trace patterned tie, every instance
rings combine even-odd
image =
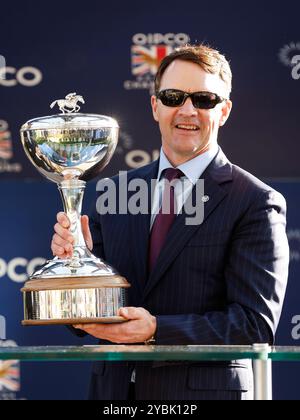
[[[168,233],[172,225],[177,214],[175,206],[174,197],[174,187],[169,184],[174,180],[178,179],[184,175],[179,169],[169,168],[164,171],[164,178],[168,180],[163,192],[162,205],[159,212],[156,217],[153,225],[150,238],[149,251],[149,271],[152,271],[157,261],[159,255],[163,247]]]

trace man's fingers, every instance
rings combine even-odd
[[[51,248],[54,255],[60,255],[64,254],[65,250],[64,248],[59,246],[52,243]]]
[[[74,239],[72,235],[69,230],[70,222],[66,214],[62,212],[57,214],[57,222],[54,227],[55,234],[54,234],[52,239],[51,248],[53,255],[57,256],[62,259],[72,258],[73,253],[73,249]]]
[[[59,224],[63,227],[67,229],[70,227],[70,222],[67,216],[64,212],[59,212],[57,215],[57,220]]]
[[[65,248],[66,251],[71,251],[73,247],[72,248],[72,244],[68,241],[64,240],[62,237],[57,234],[54,234],[53,238],[53,242],[54,244],[59,246]]]
[[[66,252],[66,250],[64,248],[57,245],[52,242],[51,247],[51,248],[53,255],[57,256],[62,259],[71,258],[72,254],[72,251],[68,252]]]
[[[64,228],[58,223],[56,223],[54,227],[54,230],[56,233],[58,235],[63,239],[70,243],[73,243],[74,241],[74,239],[69,230]]]
[[[63,258],[71,257],[73,252],[74,237],[72,235],[69,230],[70,226],[70,222],[67,216],[64,212],[57,213],[57,222],[54,227],[55,234],[54,234],[52,242],[51,247],[53,254]],[[93,248],[93,242],[89,226],[89,220],[88,216],[81,216],[82,231],[87,246],[91,251]]]
[[[119,315],[124,317],[127,319],[131,319],[131,320],[135,319],[139,319],[143,317],[145,314],[145,310],[142,308],[130,307],[126,307],[124,308],[120,308],[119,313]]]
[[[90,251],[91,250],[93,249],[93,242],[89,226],[89,220],[88,216],[85,215],[81,217],[81,222],[83,235],[86,243]]]
[[[89,334],[94,336],[98,336],[98,338],[102,338],[102,334],[105,338],[107,336],[108,328],[109,330],[109,325],[93,324],[77,324],[72,326],[74,327],[74,328],[83,330],[84,331]]]

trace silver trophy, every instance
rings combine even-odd
[[[75,93],[70,93],[64,99],[53,102],[51,108],[57,103],[62,113],[57,115],[42,117],[31,120],[22,126],[21,131],[22,144],[29,159],[42,175],[57,184],[63,200],[64,209],[70,220],[71,226],[70,230],[74,238],[74,251],[71,259],[65,260],[54,258],[31,276],[22,289],[24,301],[24,325],[70,324],[83,323],[109,323],[126,321],[118,315],[118,309],[127,305],[127,289],[131,285],[110,266],[102,260],[94,256],[87,248],[82,234],[80,217],[86,180],[95,177],[109,162],[117,145],[119,128],[117,121],[107,116],[77,113],[80,109],[78,102],[84,103],[84,99]]]

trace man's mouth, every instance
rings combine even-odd
[[[177,124],[175,127],[178,129],[190,131],[197,131],[201,128],[199,126],[192,124]]]

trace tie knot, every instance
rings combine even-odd
[[[180,169],[173,168],[169,168],[164,171],[164,177],[170,182],[174,181],[173,180],[181,178],[184,175]]]

